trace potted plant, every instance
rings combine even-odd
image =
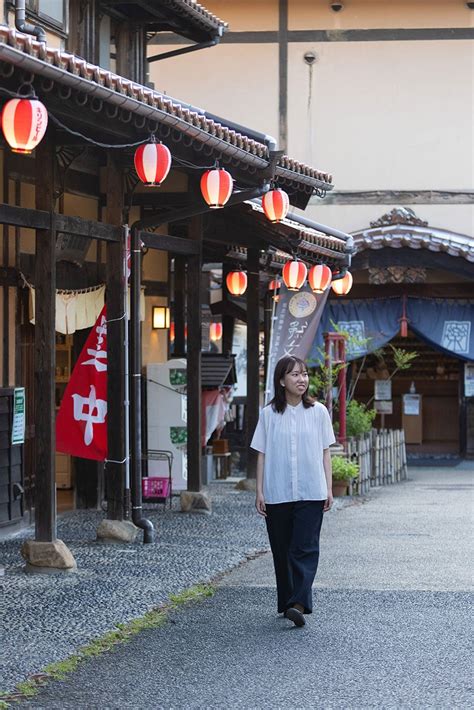
[[[333,496],[339,496],[346,495],[350,481],[356,479],[359,474],[359,465],[341,456],[334,456],[332,459],[333,494]]]

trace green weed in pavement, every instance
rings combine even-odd
[[[116,623],[115,629],[94,640],[85,646],[78,649],[76,653],[64,660],[50,664],[39,674],[35,674],[35,677],[41,676],[41,681],[29,679],[17,685],[14,693],[0,693],[0,710],[6,710],[10,707],[10,703],[22,699],[34,697],[44,685],[47,680],[62,680],[69,674],[75,671],[81,663],[90,658],[98,656],[129,640],[144,630],[159,627],[166,623],[169,611],[176,609],[180,606],[195,602],[211,596],[215,593],[215,589],[212,585],[198,584],[177,594],[169,595],[170,603],[162,607],[158,607],[147,612],[143,616],[124,623]]]

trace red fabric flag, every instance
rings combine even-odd
[[[56,420],[56,450],[61,452],[88,459],[105,460],[107,456],[107,344],[106,306],[104,306],[85,344],[66,388]]]

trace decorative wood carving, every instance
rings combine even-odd
[[[419,219],[411,208],[399,207],[391,209],[391,212],[387,213],[377,220],[369,224],[371,228],[381,227],[396,224],[400,224],[425,227],[428,226],[428,222]]]
[[[426,280],[426,269],[421,267],[388,266],[390,267],[373,267],[369,268],[369,283],[378,285],[392,283],[424,283]]]

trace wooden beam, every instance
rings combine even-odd
[[[124,343],[125,339],[124,304],[123,296],[124,284],[123,266],[124,260],[125,241],[123,237],[121,241],[114,243],[108,242],[106,254],[107,263],[106,276],[107,311],[108,385],[108,414],[107,418],[108,456],[106,475],[107,487],[107,518],[117,520],[123,520],[125,509],[125,463],[116,463],[124,461],[126,454],[126,413],[124,405],[125,397],[125,354]],[[123,222],[123,175],[115,152],[109,151],[107,158],[107,222],[119,229]]]
[[[110,242],[120,242],[122,231],[120,227],[116,227],[105,223],[57,214],[55,227],[56,233],[64,233],[87,237]],[[10,225],[41,230],[48,230],[50,223],[50,214],[43,210],[16,207],[1,203],[0,206],[0,222]]]
[[[413,284],[407,283],[393,284],[382,284],[378,285],[370,284],[358,284],[355,282],[350,292],[350,296],[346,299],[379,298],[398,296],[402,293],[416,297],[447,298],[474,298],[474,283],[463,282],[455,283],[425,283]],[[330,295],[330,299],[336,301],[342,298]],[[357,275],[355,275],[356,282]]]
[[[222,300],[211,304],[210,308],[212,315],[220,315],[229,317],[240,320],[245,323],[247,323],[247,310],[230,301],[226,300]]]
[[[202,241],[202,215],[196,215],[190,219],[190,236],[198,248],[198,253],[188,257],[187,266],[187,303],[188,325],[187,354],[187,375],[188,433],[187,447],[188,463],[188,490],[197,492],[201,490],[201,352],[201,281],[202,259],[201,255]]]
[[[247,468],[247,478],[256,479],[257,452],[250,448],[250,443],[258,421],[259,413],[259,331],[260,327],[259,306],[259,253],[258,249],[253,248],[248,250],[247,266],[248,284],[246,293],[247,307],[247,395],[246,418],[246,440],[248,453]]]
[[[49,223],[36,231],[35,285],[36,292],[35,305],[35,462],[35,536],[37,541],[50,542],[56,540],[56,510],[55,455],[56,443],[55,430],[55,323],[56,279],[56,256],[55,252],[56,236],[54,206],[54,129],[50,128],[36,150],[36,163],[37,169],[35,199],[37,208],[47,215]]]
[[[310,204],[316,204],[322,206],[333,204],[364,205],[421,204],[425,205],[452,204],[474,204],[474,190],[418,190],[414,191],[404,190],[382,190],[360,191],[341,191],[329,192],[324,199],[324,203],[321,203],[320,198],[314,197],[310,198]]]
[[[172,253],[190,255],[198,255],[200,252],[200,248],[198,244],[189,239],[148,232],[149,231],[141,231],[139,236],[145,246],[149,248],[172,252]]]
[[[142,285],[145,289],[145,296],[158,297],[168,297],[169,291],[169,286],[168,282],[160,281],[154,281],[149,280],[145,281],[142,281]]]

